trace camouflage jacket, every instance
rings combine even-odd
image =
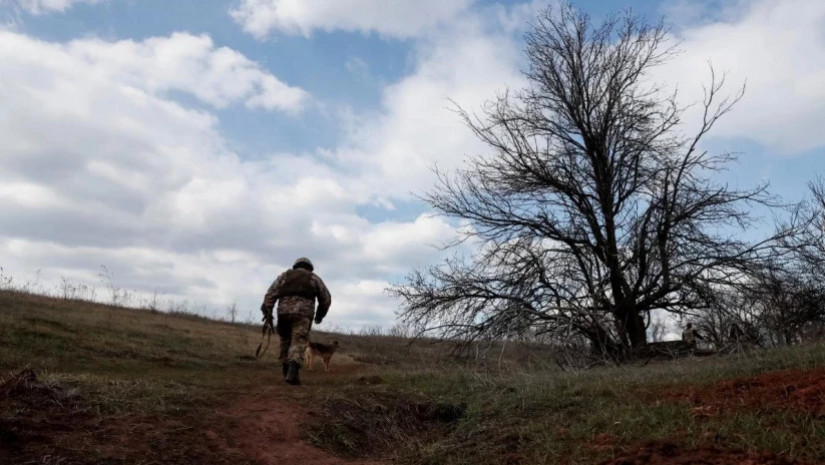
[[[705,339],[693,328],[685,329],[682,334],[682,340],[689,343],[695,343],[697,339]]]
[[[312,319],[316,312],[314,300],[318,299],[317,315],[322,318],[326,316],[331,303],[331,296],[326,286],[319,276],[307,270],[298,268],[289,270],[281,274],[268,289],[263,301],[262,310],[271,312],[277,300],[278,303],[277,315],[303,315]]]

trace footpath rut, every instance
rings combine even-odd
[[[333,366],[329,373],[302,371],[301,375],[305,386],[290,386],[280,381],[243,396],[221,413],[231,420],[232,431],[224,432],[207,432],[211,439],[217,439],[223,446],[237,451],[262,465],[269,465],[295,463],[311,463],[315,465],[381,465],[382,462],[371,460],[349,460],[334,456],[310,444],[301,438],[306,436],[304,429],[314,414],[302,391],[317,389],[324,385],[331,378],[349,377],[362,368],[359,364],[348,364],[344,366]],[[221,439],[227,437],[232,439],[228,442]]]
[[[312,463],[318,465],[380,465],[377,461],[350,461],[335,457],[301,439],[302,433],[301,429],[311,417],[310,412],[298,404],[278,399],[284,395],[285,388],[273,387],[242,399],[226,413],[237,420],[237,429],[231,433],[236,440],[236,447],[261,464],[270,465],[290,463],[289,460],[297,460],[293,463]]]

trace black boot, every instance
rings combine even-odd
[[[285,379],[288,373],[289,365],[288,363],[282,363],[282,375]]]
[[[300,364],[294,361],[290,361],[288,365],[288,371],[284,381],[292,385],[300,385],[299,374]]]

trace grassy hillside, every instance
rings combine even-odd
[[[0,301],[0,391],[0,463],[274,463],[240,438],[255,416],[237,407],[244,399],[257,398],[257,408],[295,406],[303,440],[338,457],[413,464],[666,463],[825,463],[825,352],[822,345],[808,345],[741,356],[703,358],[570,373],[556,370],[546,347],[494,347],[479,364],[465,365],[449,357],[449,347],[431,342],[410,346],[406,340],[396,337],[313,334],[315,340],[338,338],[343,350],[333,358],[332,373],[302,371],[304,387],[283,387],[275,362],[276,339],[263,360],[249,359],[261,338],[256,327],[16,293],[1,292]],[[253,447],[265,448],[271,444],[265,440]]]

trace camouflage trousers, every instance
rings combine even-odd
[[[278,315],[277,327],[277,331],[280,338],[280,350],[279,359],[281,363],[287,363],[293,361],[303,365],[305,353],[309,339],[309,335],[312,323],[312,318],[304,315]]]

